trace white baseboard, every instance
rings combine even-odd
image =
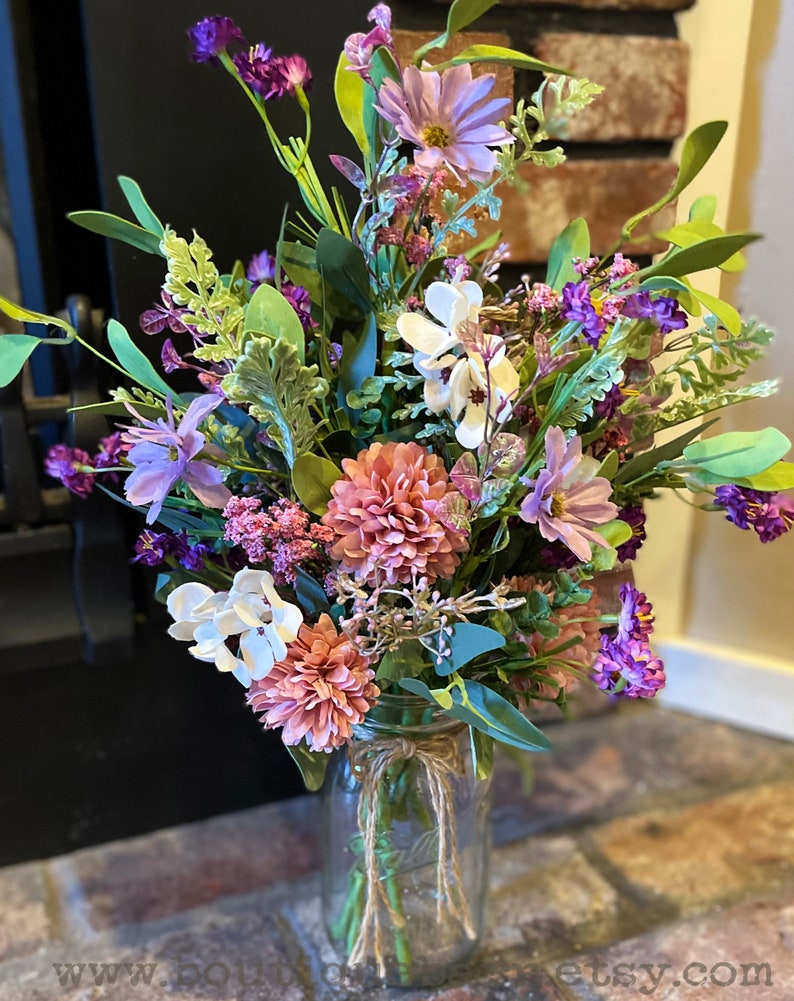
[[[752,651],[742,651],[684,637],[677,639],[660,639],[652,645],[665,664],[668,685],[656,698],[667,706],[774,736],[794,741],[794,663],[767,657],[754,656]]]

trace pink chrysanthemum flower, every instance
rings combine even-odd
[[[255,712],[263,713],[263,724],[269,729],[283,726],[282,740],[287,745],[295,745],[305,738],[311,750],[328,752],[350,741],[353,726],[362,722],[366,713],[375,703],[381,691],[373,684],[374,672],[369,666],[369,662],[347,636],[338,633],[330,617],[323,613],[316,625],[301,625],[297,640],[289,645],[286,657],[272,668],[266,678],[252,683],[246,699]]]
[[[322,521],[336,532],[337,539],[330,550],[331,557],[341,563],[344,569],[375,583],[409,583],[414,578],[424,577],[429,581],[451,577],[461,560],[456,554],[466,549],[466,535],[452,526],[447,516],[453,501],[463,500],[449,478],[442,459],[413,442],[373,443],[355,459],[342,459],[344,474],[331,488],[333,496]]]
[[[587,672],[592,668],[601,645],[601,627],[597,620],[601,613],[601,603],[597,593],[594,589],[588,602],[554,609],[551,621],[561,629],[559,635],[553,638],[547,638],[536,632],[529,635],[522,634],[520,638],[526,643],[530,657],[535,657],[553,650],[564,648],[558,659]],[[549,679],[548,683],[540,683],[537,693],[543,697],[554,699],[560,690],[569,691],[578,679],[560,664],[552,663],[543,672]],[[552,582],[541,582],[530,576],[517,576],[504,581],[512,590],[524,592],[539,591],[552,598],[555,590]],[[515,676],[512,680],[512,687],[525,691],[530,686],[526,679]],[[574,645],[566,647],[572,640],[579,640]]]
[[[489,146],[513,143],[515,138],[498,123],[511,104],[510,99],[489,97],[497,78],[492,74],[485,74],[473,79],[470,64],[450,68],[444,72],[424,71],[414,66],[406,67],[401,85],[388,77],[381,86],[376,108],[383,118],[394,125],[399,135],[417,147],[414,157],[415,164],[428,174],[445,165],[459,181],[468,179],[485,183],[496,168],[496,156]]]
[[[557,427],[549,427],[545,436],[546,466],[529,485],[533,489],[522,501],[519,515],[525,522],[536,524],[542,537],[549,541],[559,540],[581,560],[588,562],[591,558],[591,544],[606,548],[607,542],[594,529],[616,518],[619,508],[609,500],[612,488],[609,479],[596,476],[600,463],[591,457],[582,455],[582,440],[575,434],[567,444],[563,431]]]

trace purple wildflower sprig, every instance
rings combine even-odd
[[[219,62],[240,87],[255,109],[265,128],[275,155],[281,167],[296,179],[307,208],[321,224],[338,232],[347,232],[326,194],[308,154],[311,139],[312,121],[307,92],[311,87],[312,75],[305,59],[301,55],[275,56],[263,42],[231,57],[228,45],[243,38],[224,22],[230,19],[206,18],[187,32],[194,44],[194,60],[204,62]],[[269,117],[266,104],[271,100],[288,96],[294,98],[304,114],[305,134],[303,138],[292,137],[288,143],[282,142]]]
[[[762,543],[770,542],[788,532],[794,523],[794,501],[780,493],[764,491],[729,484],[715,487],[715,508],[725,511],[727,520],[741,529],[754,531]]]
[[[598,688],[613,695],[629,698],[647,698],[655,696],[665,685],[666,677],[662,661],[652,651],[649,644],[649,638],[653,630],[652,606],[646,595],[631,584],[623,584],[619,591],[621,606],[614,631],[602,633],[600,650],[595,662],[592,678]]]

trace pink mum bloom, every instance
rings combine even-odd
[[[285,657],[273,666],[266,678],[252,683],[247,700],[255,712],[263,713],[263,722],[267,729],[283,726],[282,740],[287,745],[297,745],[305,738],[311,750],[328,752],[350,741],[354,725],[362,722],[367,711],[375,704],[380,691],[373,683],[374,671],[369,668],[369,662],[347,636],[338,634],[331,618],[323,613],[315,626],[302,625],[296,641],[290,644]]]
[[[450,481],[442,459],[413,442],[373,443],[355,459],[342,459],[344,474],[331,488],[333,496],[322,519],[323,523],[334,530],[337,539],[328,552],[347,570],[374,583],[410,583],[413,578],[425,577],[431,582],[437,578],[450,578],[461,561],[456,554],[466,549],[466,535],[446,523],[450,504],[463,499]]]
[[[496,79],[492,73],[473,78],[470,64],[449,68],[443,73],[421,70],[413,65],[405,69],[402,86],[388,77],[381,86],[376,109],[382,117],[395,126],[398,134],[419,148],[414,157],[416,165],[429,174],[443,166],[447,167],[459,181],[469,179],[482,182],[488,181],[496,166],[496,155],[488,146],[512,143],[515,138],[497,123],[511,104],[509,98],[488,98]]]
[[[151,505],[145,521],[151,525],[157,518],[167,495],[179,480],[183,480],[201,502],[212,508],[223,508],[232,495],[229,489],[222,484],[223,474],[214,464],[195,457],[202,453],[219,458],[224,457],[218,448],[207,445],[205,436],[196,429],[215,408],[223,402],[223,397],[209,394],[195,398],[188,407],[178,427],[175,423],[172,400],[169,395],[166,401],[167,419],[160,418],[155,422],[141,417],[132,406],[126,405],[142,425],[129,427],[121,438],[133,446],[128,453],[128,460],[135,467],[125,483],[125,494],[129,502],[136,506]]]
[[[575,434],[567,444],[563,431],[557,427],[550,427],[545,434],[546,468],[540,471],[536,480],[526,484],[534,488],[522,502],[519,515],[526,522],[537,525],[542,537],[550,541],[559,540],[581,560],[586,562],[591,560],[591,544],[607,548],[607,541],[593,529],[616,518],[619,508],[609,500],[612,488],[609,480],[595,475],[601,463],[591,457],[583,457],[581,439]]]

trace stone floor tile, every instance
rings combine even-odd
[[[36,863],[0,868],[0,901],[2,905],[0,912],[0,961],[29,953],[52,938],[56,933],[57,918],[53,917],[45,869]]]
[[[617,819],[590,832],[587,838],[624,883],[643,900],[671,905],[673,913],[690,914],[711,905],[787,885],[794,889],[794,782],[765,785],[718,797],[679,810],[665,809]]]
[[[306,960],[289,939],[285,940],[270,913],[266,895],[252,894],[231,902],[226,901],[138,929],[106,934],[81,943],[49,948],[21,963],[0,964],[0,1001],[54,1001],[86,1001],[108,997],[116,1001],[166,1001],[194,1001],[207,998],[221,1001],[313,1001],[314,990],[305,978]]]
[[[70,921],[87,933],[132,922],[148,921],[197,907],[218,898],[297,878],[317,868],[317,845],[318,805],[316,798],[307,796],[271,804],[73,853],[53,862],[53,874],[65,897]]]
[[[497,849],[492,858],[489,924],[483,947],[488,954],[521,946],[520,952],[530,959],[582,947],[585,942],[605,942],[615,936],[619,917],[619,900],[614,888],[589,864],[572,839],[565,837],[532,839]]]
[[[606,715],[569,724],[562,722],[542,727],[552,743],[552,752],[526,756],[534,770],[534,784],[530,795],[522,785],[521,766],[501,753],[494,777],[494,838],[500,844],[530,835],[633,812],[657,805],[678,805],[749,784],[785,777],[794,770],[794,744],[653,706],[630,706]]]
[[[671,925],[647,935],[620,942],[608,949],[591,955],[579,955],[556,966],[555,977],[576,1001],[625,1001],[629,998],[651,997],[656,1001],[732,1001],[741,997],[751,1001],[788,1001],[794,997],[794,900],[789,893],[772,898],[743,902],[731,908],[690,921]]]

